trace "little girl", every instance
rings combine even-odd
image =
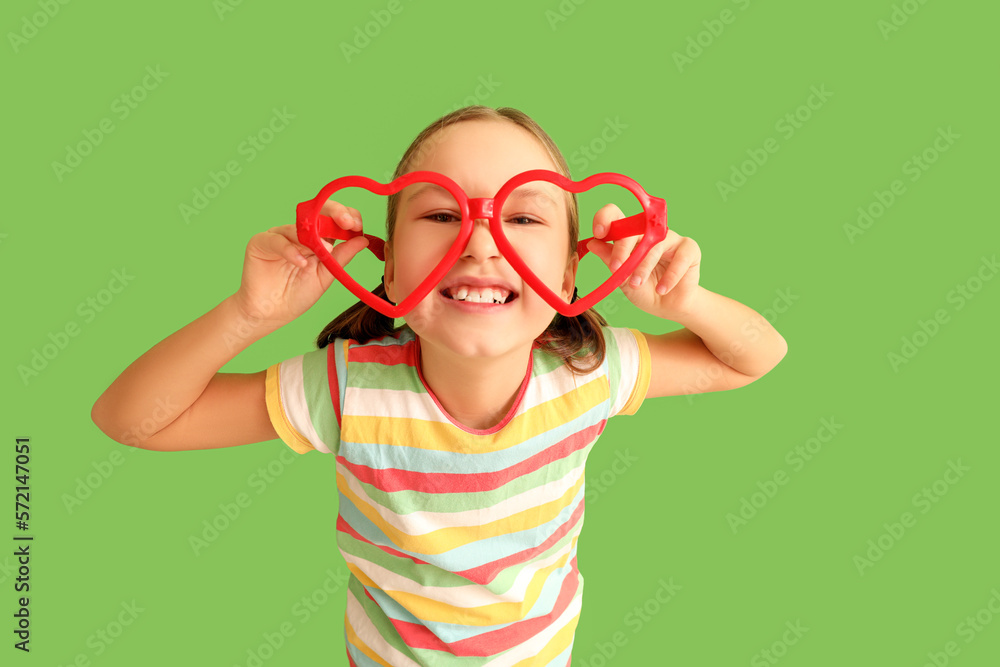
[[[787,350],[784,339],[756,311],[698,286],[699,247],[673,231],[650,251],[621,290],[638,308],[686,327],[663,336],[610,326],[594,309],[566,318],[540,299],[499,252],[485,220],[476,220],[467,245],[443,280],[407,314],[401,327],[360,301],[323,328],[315,350],[249,375],[217,372],[248,345],[306,312],[335,280],[315,254],[299,242],[292,224],[252,236],[246,251],[241,287],[214,309],[156,345],[127,368],[95,403],[91,416],[102,431],[124,444],[160,451],[216,448],[280,439],[295,451],[335,455],[339,495],[338,544],[351,572],[344,633],[351,666],[382,665],[568,665],[584,594],[576,556],[584,515],[584,469],[588,453],[612,416],[634,414],[646,398],[738,388],[760,378],[779,362]],[[396,168],[394,178],[421,169],[449,176],[472,198],[492,197],[509,178],[528,169],[546,169],[570,176],[564,158],[549,136],[522,111],[474,106],[455,111],[432,123],[415,139]],[[383,283],[373,293],[398,304],[428,275],[442,257],[440,229],[456,230],[461,218],[434,187],[410,186],[389,198]],[[578,263],[576,197],[548,201],[548,218],[502,222],[531,225],[531,243],[522,243],[517,252],[552,291],[572,301]],[[599,240],[622,211],[607,205],[594,218],[594,236],[586,247],[613,271],[629,256],[637,236],[609,243]],[[360,213],[330,199],[321,210],[343,229],[361,231]],[[344,266],[369,243],[362,235],[326,248]],[[159,423],[136,440],[131,425],[148,422],[155,408]]]

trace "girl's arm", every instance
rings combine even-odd
[[[268,417],[264,400],[264,372],[252,374],[227,374],[216,372],[237,354],[269,331],[267,327],[254,326],[241,314],[233,294],[207,313],[157,344],[128,367],[97,400],[92,409],[91,418],[101,430],[119,443],[152,450],[169,451],[216,448],[270,440],[277,437]]]
[[[647,397],[667,396],[729,390],[744,386],[760,378],[776,366],[786,354],[788,348],[785,340],[762,315],[737,301],[698,286],[687,310],[683,313],[675,313],[669,318],[686,327],[663,335],[645,334],[650,352],[652,369]]]
[[[218,373],[219,369],[249,345],[304,313],[328,289],[334,278],[311,250],[297,242],[295,225],[284,225],[253,236],[247,246],[240,289],[203,316],[161,341],[129,366],[97,400],[92,409],[92,419],[103,432],[120,443],[146,449],[164,451],[218,448],[276,439],[265,405],[265,371],[251,374]],[[320,212],[331,217],[344,229],[361,230],[361,221],[354,211],[328,200]],[[336,245],[323,241],[334,258],[344,267],[368,242],[362,235]]]
[[[739,302],[708,290],[699,285],[701,250],[694,240],[669,229],[666,238],[651,249],[621,286],[622,291],[633,304],[650,314],[682,324],[686,328],[661,335],[645,334],[651,358],[650,382],[646,396],[651,397],[721,391],[741,387],[761,377],[777,365],[787,352],[787,343],[763,316]],[[610,223],[624,216],[616,207],[608,206],[599,211],[594,220],[595,239],[589,242],[588,249],[600,257],[613,273],[624,263],[637,243],[638,237],[626,237],[611,244],[601,241]]]

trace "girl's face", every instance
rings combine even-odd
[[[497,357],[529,344],[549,326],[556,312],[533,291],[499,252],[485,219],[476,220],[468,244],[444,279],[405,317],[408,325],[427,343],[441,345],[464,357]],[[532,169],[559,170],[540,141],[524,129],[508,121],[478,120],[461,122],[439,131],[425,142],[410,170],[438,171],[455,181],[470,198],[492,198],[506,181],[518,173]],[[401,190],[392,244],[386,244],[385,280],[388,297],[397,303],[410,294],[441,260],[457,236],[460,226],[460,214],[453,198],[441,188],[418,183]],[[563,191],[548,183],[535,182],[521,187],[509,199],[502,216],[505,234],[518,253],[548,287],[568,301],[573,293],[578,257],[569,255],[569,229],[567,203]],[[482,278],[505,286],[514,292],[502,306],[458,301],[441,292],[460,294],[464,278]]]

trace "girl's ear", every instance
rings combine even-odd
[[[568,302],[571,300],[576,284],[576,278],[579,262],[579,254],[575,250],[568,260],[563,282],[561,287],[564,299]]]
[[[392,250],[392,245],[389,243],[385,243],[384,248],[385,263],[383,281],[385,291],[388,299],[393,303],[397,302],[393,295],[394,265]]]

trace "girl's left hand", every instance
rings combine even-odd
[[[697,297],[700,272],[701,249],[692,238],[681,236],[669,228],[666,238],[651,248],[648,253],[621,285],[622,291],[630,301],[645,312],[667,319],[690,312]],[[617,206],[610,204],[599,210],[594,219],[594,234],[596,238],[589,241],[587,248],[596,255],[614,272],[629,256],[641,237],[633,235],[610,243],[598,240],[603,237],[612,222],[625,217]]]

